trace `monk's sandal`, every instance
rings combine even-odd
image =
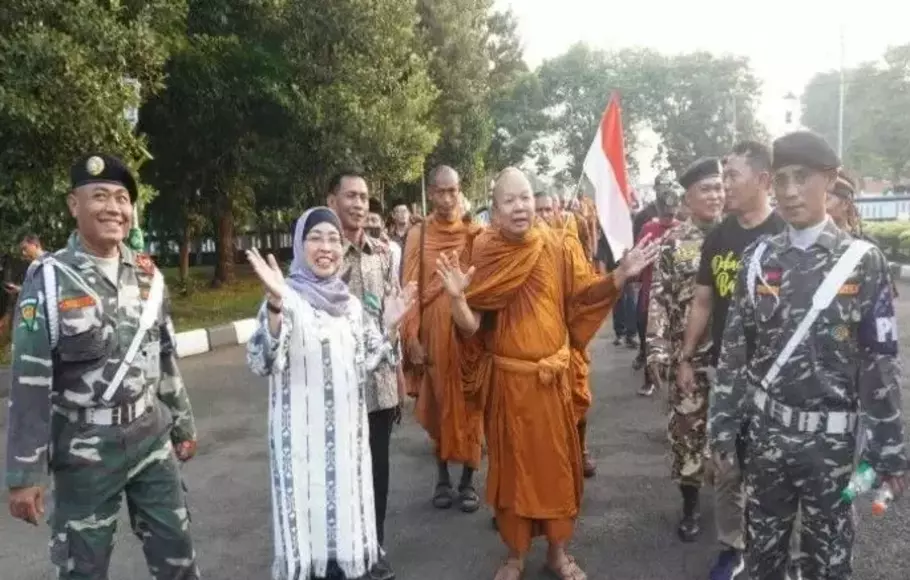
[[[480,508],[480,499],[473,486],[467,485],[469,486],[463,486],[459,488],[459,498],[461,510],[466,513],[474,513]]]
[[[438,509],[448,509],[452,507],[453,503],[452,495],[453,491],[451,483],[441,482],[436,485],[436,486],[432,501],[434,506]]]

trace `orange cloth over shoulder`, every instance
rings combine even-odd
[[[436,260],[442,253],[459,252],[464,263],[469,256],[473,239],[481,227],[459,219],[453,222],[445,222],[433,215],[425,223],[423,267],[423,288],[420,305],[413,308],[402,322],[400,329],[404,355],[408,358],[410,341],[417,340],[427,352],[428,364],[419,368],[405,364],[405,374],[409,394],[417,397],[416,418],[435,443],[437,456],[441,460],[467,464],[476,468],[481,461],[482,417],[480,410],[466,406],[461,371],[461,346],[451,314],[451,302],[436,274]],[[417,282],[420,274],[420,251],[421,225],[416,225],[408,234],[402,265],[403,283]]]
[[[564,530],[578,514],[582,490],[582,464],[569,375],[570,343],[585,348],[615,303],[618,292],[610,277],[599,278],[566,246],[565,237],[539,223],[518,241],[505,238],[496,227],[483,231],[475,240],[470,262],[477,270],[466,295],[469,306],[484,316],[472,352],[462,360],[466,364],[465,385],[472,400],[484,406],[489,468],[486,489],[487,501],[495,508],[502,538],[512,548],[524,550],[529,531]],[[542,526],[528,526],[528,520],[539,522]]]

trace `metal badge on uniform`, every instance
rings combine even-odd
[[[365,292],[363,298],[363,304],[365,309],[371,314],[375,316],[379,316],[382,310],[382,306],[380,298],[371,292]]]
[[[105,168],[105,164],[102,158],[97,156],[92,156],[87,160],[86,165],[86,170],[91,176],[95,177],[99,175],[103,172]]]
[[[843,325],[838,325],[832,330],[832,334],[834,339],[839,342],[843,342],[847,340],[850,336],[850,332],[847,326]]]
[[[20,326],[29,331],[35,331],[37,327],[37,314],[38,300],[35,298],[29,298],[21,301],[20,304]]]

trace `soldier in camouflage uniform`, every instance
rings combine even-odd
[[[647,331],[647,361],[651,374],[660,385],[667,385],[669,398],[668,436],[672,449],[671,477],[680,487],[683,504],[683,515],[677,533],[684,542],[694,541],[699,532],[698,495],[703,482],[706,444],[706,427],[709,386],[708,369],[710,365],[710,335],[706,336],[693,358],[696,374],[696,389],[690,392],[676,387],[675,368],[680,359],[688,312],[694,293],[702,246],[706,235],[719,221],[724,203],[724,193],[718,158],[695,161],[678,180],[685,189],[685,202],[690,214],[690,218],[672,230],[661,247],[652,282]]]
[[[148,256],[135,253],[124,245],[137,193],[136,181],[124,164],[115,158],[100,154],[84,157],[71,170],[72,188],[67,201],[79,227],[63,250],[43,256],[30,267],[21,294],[14,331],[6,477],[11,515],[36,525],[44,512],[43,495],[44,473],[49,467],[53,478],[54,508],[49,520],[52,531],[50,554],[62,580],[106,580],[122,498],[125,494],[132,528],[142,543],[151,574],[157,580],[198,580],[193,546],[188,531],[189,517],[177,460],[191,459],[197,445],[192,409],[176,364],[175,335],[168,313],[162,277]]]
[[[751,580],[780,580],[786,575],[790,534],[798,507],[802,505],[801,565],[804,578],[842,580],[851,577],[854,528],[851,506],[840,499],[854,466],[859,428],[865,440],[861,457],[900,495],[907,463],[904,445],[900,376],[890,274],[885,258],[876,247],[858,242],[835,226],[825,213],[826,193],[834,183],[839,160],[828,144],[812,133],[797,132],[776,140],[773,153],[774,185],[781,217],[788,223],[785,231],[755,243],[745,253],[725,329],[720,364],[709,415],[710,445],[719,470],[734,462],[736,436],[745,420],[749,421],[744,462],[748,533],[747,560]],[[818,315],[811,324],[804,323],[817,291],[832,271],[842,269],[849,277],[832,277],[831,303],[818,302]],[[834,266],[847,253],[858,258],[840,269]],[[796,345],[788,358],[786,344]]]

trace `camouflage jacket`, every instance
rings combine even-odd
[[[660,249],[651,284],[651,297],[648,309],[648,320],[646,336],[648,366],[658,370],[661,377],[668,377],[671,369],[679,361],[689,309],[693,299],[703,243],[709,229],[705,229],[688,220],[672,229]],[[710,333],[705,333],[705,337],[697,349],[694,363],[696,368],[709,366],[711,343]]]
[[[876,247],[868,252],[839,291],[833,302],[819,315],[812,328],[769,387],[768,396],[784,405],[811,412],[862,412],[862,428],[867,437],[863,457],[879,473],[901,473],[906,467],[901,400],[900,369],[891,276],[885,258]],[[749,296],[747,277],[756,243],[745,251],[725,329],[717,381],[713,390],[709,416],[710,443],[715,452],[733,454],[735,438],[743,422],[753,412],[750,397],[811,306],[812,297],[853,238],[829,221],[811,247],[804,251],[791,245],[788,231],[767,238],[767,247],[761,259],[760,280],[755,285],[755,303]]]
[[[12,355],[12,380],[8,426],[6,483],[9,488],[39,484],[46,470],[52,406],[71,409],[103,407],[102,395],[134,337],[144,302],[148,295],[155,266],[147,255],[135,253],[122,244],[117,288],[84,250],[77,235],[73,233],[66,248],[53,254],[54,258],[78,272],[97,296],[92,296],[59,271],[56,276],[59,324],[57,348],[51,349],[42,270],[49,253],[32,264],[22,288],[14,325]],[[174,420],[172,438],[178,442],[196,438],[191,406],[176,363],[175,336],[170,319],[166,293],[158,321],[149,331],[111,404],[117,406],[134,401],[152,390],[170,410]]]
[[[341,277],[348,285],[351,294],[360,299],[366,316],[370,316],[383,333],[387,331],[383,326],[382,313],[386,297],[397,291],[400,286],[398,276],[394,269],[390,249],[381,241],[365,234],[361,248],[345,240],[344,255]],[[400,359],[400,344],[397,350],[388,357],[384,359],[368,378],[366,397],[368,412],[372,412],[394,408],[399,404],[397,366]]]

